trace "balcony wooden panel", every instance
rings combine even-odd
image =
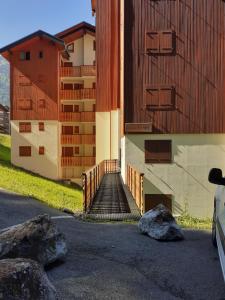
[[[95,122],[95,112],[81,112],[81,122]]]
[[[63,145],[69,144],[74,145],[78,144],[87,145],[95,145],[95,135],[89,134],[85,134],[83,135],[62,135],[61,138],[61,144],[65,144]]]
[[[89,156],[84,157],[80,156],[76,156],[78,157],[62,157],[61,160],[61,166],[63,167],[67,167],[84,166],[94,166],[95,164],[95,157]]]
[[[74,100],[91,99],[96,99],[96,89],[90,88],[84,88],[86,89],[74,90],[61,90],[60,92],[60,96],[61,100]]]
[[[90,77],[88,76],[95,77],[96,75],[96,66],[92,65],[84,65],[84,66],[66,67],[61,67],[60,70],[60,76],[63,77]]]
[[[64,112],[60,113],[60,121],[63,122],[80,122],[81,120],[81,113],[77,112],[79,113],[71,112]]]

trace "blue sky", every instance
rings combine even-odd
[[[94,24],[94,19],[91,14],[91,0],[7,0],[5,1],[0,1],[0,48],[39,29],[46,31],[52,34],[59,32],[80,22],[85,21]]]

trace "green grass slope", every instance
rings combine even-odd
[[[10,162],[10,148],[11,142],[9,136],[0,134],[0,188],[15,192],[21,195],[30,196],[45,203],[50,206],[59,209],[63,209],[65,208],[74,211],[74,212],[82,210],[82,190],[77,187],[72,187],[50,180],[44,178],[26,171],[22,169],[12,166]]]

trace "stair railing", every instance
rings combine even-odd
[[[115,159],[116,160],[105,160],[88,170],[82,174],[83,198],[83,212],[88,213],[93,203],[93,201],[97,192],[100,187],[102,180],[105,174],[113,173],[117,173],[120,172],[120,168],[119,161]]]
[[[145,213],[144,212],[144,203],[143,190],[143,186],[144,174],[139,172],[135,168],[130,165],[127,165],[126,174],[126,183],[137,205],[139,209],[141,214]]]

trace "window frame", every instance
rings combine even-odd
[[[19,156],[22,157],[31,157],[32,155],[32,151],[31,146],[19,146]]]
[[[172,162],[172,140],[146,140],[144,141],[145,157],[145,164],[171,164]],[[152,154],[151,153],[151,146],[153,149]],[[169,151],[166,151],[165,148],[168,148]],[[157,150],[162,149],[162,151],[159,151]],[[151,144],[152,142],[152,146]],[[161,142],[161,146],[160,144]],[[164,158],[163,156],[164,154]]]
[[[31,122],[19,122],[19,132],[22,133],[31,133]]]

